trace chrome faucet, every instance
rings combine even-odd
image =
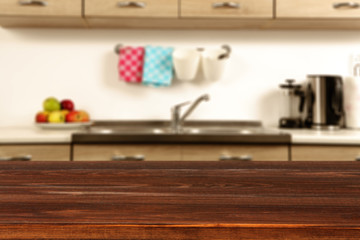
[[[193,102],[189,101],[178,104],[172,107],[171,112],[172,112],[171,127],[173,132],[177,133],[181,133],[182,131],[182,127],[185,120],[193,111],[199,104],[200,102],[204,101],[208,101],[210,98],[208,94],[204,94],[199,97],[194,101]],[[192,103],[182,117],[180,115],[181,108],[186,105],[190,104],[191,103]]]

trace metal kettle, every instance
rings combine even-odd
[[[344,124],[343,90],[343,82],[341,76],[325,75],[307,75],[307,82],[305,91],[306,99],[306,107],[307,115],[305,119],[305,126],[308,127],[318,129],[337,129],[343,126]]]

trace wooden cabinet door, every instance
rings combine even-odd
[[[276,0],[276,18],[311,18],[315,19],[320,18],[360,18],[360,2],[344,1],[322,0],[317,0],[315,1],[311,0]]]
[[[292,160],[295,161],[351,161],[360,160],[360,146],[343,146],[321,145],[292,145],[291,150]]]
[[[164,18],[162,17],[171,18],[178,18],[178,0],[154,0],[132,1],[106,0],[85,0],[85,16],[88,17],[134,17],[138,18],[145,17]]]
[[[85,27],[85,23],[82,17],[82,0],[0,0],[0,25],[3,27]]]
[[[100,144],[96,145],[76,144],[73,147],[73,160],[76,161],[143,161],[177,161],[181,160],[180,151],[180,147],[177,145],[168,145],[146,144],[106,144],[104,145]]]
[[[4,16],[37,16],[66,17],[81,17],[82,11],[82,0],[0,0],[0,15]]]
[[[31,161],[70,161],[70,145],[65,144],[63,145],[33,145],[34,144],[29,145],[0,145],[0,161],[4,161],[11,160],[11,158],[15,158],[19,161],[26,159],[30,157]]]
[[[202,18],[273,18],[273,0],[246,0],[228,1],[198,0],[181,0],[181,17]]]
[[[184,161],[218,161],[222,160],[255,161],[288,161],[288,145],[222,145],[204,144],[199,145],[195,144],[193,145],[187,145],[182,146],[182,156]]]

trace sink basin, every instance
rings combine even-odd
[[[182,133],[185,134],[207,134],[222,135],[227,134],[225,135],[231,134],[229,135],[248,134],[257,134],[264,131],[263,130],[262,128],[246,127],[231,127],[221,126],[211,127],[207,126],[209,127],[186,127],[184,128]]]
[[[170,128],[165,128],[141,127],[132,128],[118,127],[91,127],[87,132],[91,134],[156,134],[179,134],[177,135],[186,134],[212,134],[217,135],[217,134],[221,135],[226,134],[254,134],[262,132],[262,129],[249,128],[245,128],[211,127],[190,127],[184,128],[182,132],[178,133],[174,133]]]
[[[133,127],[113,126],[94,126],[89,128],[87,132],[91,134],[171,134],[172,132],[170,128],[160,127]]]
[[[249,126],[215,125],[208,124],[206,125],[198,125],[194,124],[193,126],[184,126],[181,132],[177,133],[172,130],[169,126],[163,125],[156,126],[150,125],[137,125],[133,126],[121,125],[99,125],[91,126],[87,131],[88,133],[93,134],[122,134],[127,135],[132,134],[136,135],[137,134],[152,134],[156,135],[163,134],[171,134],[182,135],[184,134],[189,135],[193,134],[202,135],[200,134],[209,135],[207,134],[216,135],[221,135],[228,134],[232,135],[245,134],[255,134],[260,133],[264,131],[262,127],[258,126]]]
[[[290,142],[290,135],[280,133],[280,131],[271,131],[262,127],[260,122],[252,121],[247,122],[243,121],[187,121],[182,132],[178,133],[172,131],[169,121],[129,121],[99,122],[99,120],[85,130],[77,132],[72,135],[72,141],[75,143],[225,143],[239,143],[243,142],[248,143],[286,143]]]

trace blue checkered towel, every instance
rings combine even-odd
[[[143,72],[142,83],[145,85],[150,85],[158,87],[161,86],[170,86],[173,76],[173,65],[172,56],[173,48],[169,47],[162,47],[146,46],[145,49],[144,67]]]

